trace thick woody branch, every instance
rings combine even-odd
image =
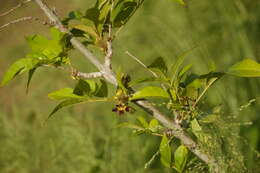
[[[23,1],[17,5],[5,12],[1,14],[0,13],[0,17],[6,16],[7,15],[11,13],[17,9],[21,7],[25,4],[30,2],[33,0],[26,0],[24,1]]]
[[[206,163],[213,167],[214,167],[215,172],[220,172],[220,170],[217,164],[215,159],[213,158],[208,154],[204,152],[198,146],[180,126],[171,120],[165,115],[162,113],[150,103],[148,101],[144,100],[140,100],[133,102],[137,105],[142,108],[156,119],[166,127],[172,129],[174,136],[181,140],[184,145],[188,148],[198,157]],[[79,50],[87,59],[99,69],[105,79],[109,82],[115,85],[117,85],[116,77],[115,76],[111,69],[108,68],[104,65],[100,63],[97,59],[80,41],[73,37],[70,33],[62,24],[59,20],[57,16],[41,1],[43,0],[34,0],[52,22],[54,22],[55,26],[62,32],[63,32],[67,33],[71,35],[71,39],[70,41],[74,47],[74,48]]]

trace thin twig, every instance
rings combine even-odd
[[[75,71],[72,73],[72,76],[75,78],[88,79],[99,78],[103,76],[104,75],[100,72],[96,72],[86,73]]]
[[[30,17],[24,17],[16,19],[5,24],[1,26],[0,27],[0,32],[5,28],[9,26],[10,25],[11,25],[22,22],[29,20],[32,20],[34,18],[32,17],[28,16]]]
[[[217,173],[221,171],[215,159],[213,158],[207,153],[201,150],[201,148],[197,146],[196,142],[177,124],[175,123],[162,113],[149,102],[146,100],[137,100],[133,102],[150,114],[166,127],[172,129],[174,132],[174,136],[181,140],[183,144],[199,158],[211,166],[214,167],[215,172],[217,172]],[[114,73],[108,68],[101,64],[95,56],[77,39],[64,27],[58,18],[49,7],[46,6],[42,1],[43,0],[34,0],[41,9],[43,10],[46,15],[55,25],[61,32],[63,32],[67,33],[71,35],[71,39],[70,41],[74,47],[74,48],[79,50],[88,60],[100,70],[104,76],[105,79],[109,82],[116,86],[117,86],[117,81]]]
[[[157,78],[158,76],[156,73],[151,70],[140,60],[129,52],[127,50],[125,53],[136,61],[151,73],[152,73],[153,76]]]
[[[7,15],[11,13],[17,9],[21,7],[25,4],[30,2],[33,0],[26,0],[24,1],[23,1],[17,5],[5,12],[1,14],[0,13],[0,17],[6,16]]]
[[[218,78],[214,78],[214,79],[209,82],[209,83],[199,96],[195,102],[192,106],[195,107],[203,96],[206,92],[211,86]]]

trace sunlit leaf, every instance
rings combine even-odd
[[[160,156],[161,163],[165,166],[169,168],[171,167],[171,149],[169,143],[169,141],[166,135],[165,134],[162,138],[160,145],[160,154],[161,158]]]
[[[80,99],[84,97],[77,95],[73,93],[73,89],[71,88],[64,88],[59,90],[48,94],[48,97],[54,100],[72,99]]]
[[[149,86],[144,88],[143,88],[140,90],[134,93],[130,99],[133,100],[145,98],[152,97],[156,97],[169,98],[169,94],[167,93],[168,92],[159,87],[153,86]]]
[[[246,59],[242,61],[235,64],[228,69],[227,73],[233,75],[241,77],[260,77],[260,64],[256,62],[251,59]]]
[[[178,171],[181,172],[183,171],[187,162],[188,156],[188,150],[185,146],[181,145],[182,146],[179,146],[176,150],[174,154],[174,163],[175,169],[176,167]]]
[[[13,63],[9,68],[5,74],[2,80],[1,85],[2,86],[6,84],[16,76],[24,72],[30,70],[28,69],[32,66],[31,63],[32,65],[31,59],[25,58],[21,59],[20,59]]]

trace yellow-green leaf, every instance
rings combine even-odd
[[[227,73],[233,75],[241,77],[260,77],[260,64],[256,62],[251,59],[246,59],[242,61],[235,64],[228,69]]]
[[[188,149],[184,146],[182,145],[178,147],[174,154],[174,165],[176,169],[180,172],[183,172],[184,169],[188,158]]]
[[[71,88],[64,88],[62,89],[61,89],[57,91],[50,93],[48,95],[49,98],[55,100],[70,99],[79,99],[84,97],[77,95],[73,93],[73,89]]]
[[[161,158],[160,156],[161,163],[165,166],[169,168],[171,167],[171,149],[169,143],[169,141],[166,135],[165,134],[162,138],[160,146],[160,152]]]

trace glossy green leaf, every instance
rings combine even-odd
[[[28,69],[32,66],[32,62],[31,59],[27,58],[22,58],[24,59],[20,59],[13,63],[9,68],[5,74],[2,80],[1,85],[1,86],[5,85],[11,80],[18,75],[24,72],[30,70]]]
[[[174,165],[176,169],[180,172],[184,172],[183,171],[186,165],[188,157],[188,150],[185,146],[181,145],[182,146],[179,146],[176,150],[174,154]]]
[[[144,88],[143,88],[140,90],[134,93],[130,99],[133,100],[146,98],[151,97],[156,97],[169,98],[169,94],[167,93],[168,92],[159,87],[153,86],[149,86]]]
[[[227,73],[233,75],[241,77],[260,77],[260,64],[256,62],[251,59],[246,59],[242,61],[235,64],[228,69]]]
[[[167,74],[168,69],[164,60],[162,57],[160,57],[156,58],[149,66],[146,66],[152,70],[157,70],[158,70],[165,75]],[[158,71],[154,71],[156,72]]]
[[[162,138],[160,145],[160,157],[161,163],[165,166],[169,168],[171,167],[171,150],[170,146],[169,141],[166,135],[165,134]]]
[[[50,93],[48,95],[49,98],[55,100],[71,99],[80,99],[84,97],[77,95],[73,93],[73,89],[71,88],[64,88],[62,89],[61,89],[57,91]]]

